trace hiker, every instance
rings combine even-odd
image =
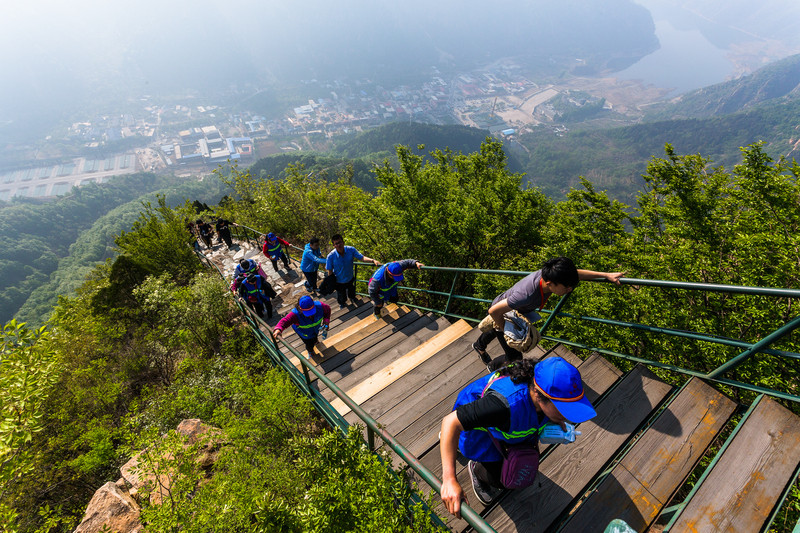
[[[340,309],[343,309],[346,305],[348,297],[355,304],[357,304],[355,297],[354,259],[371,262],[376,266],[380,266],[380,262],[364,255],[354,247],[350,246],[345,246],[343,237],[339,234],[334,234],[331,239],[334,249],[327,255],[326,262],[326,269],[329,276],[332,274],[336,276],[336,285],[337,299]]]
[[[304,285],[307,291],[314,293],[317,291],[318,269],[320,264],[324,265],[327,259],[322,257],[320,250],[319,238],[313,236],[309,242],[305,245],[301,261],[301,269],[306,279]]]
[[[290,270],[287,255],[283,249],[283,246],[292,246],[289,242],[279,237],[270,231],[266,236],[262,249],[263,254],[271,260],[274,270],[278,273],[278,259],[282,260],[284,267],[288,270]]]
[[[583,382],[577,369],[561,357],[549,357],[537,363],[531,359],[522,359],[468,385],[459,393],[453,411],[443,418],[441,429],[440,448],[442,464],[442,484],[441,497],[449,512],[460,518],[461,500],[469,503],[456,477],[456,454],[458,450],[469,461],[467,466],[475,495],[485,505],[489,505],[504,489],[521,488],[532,485],[538,471],[538,434],[548,422],[560,425],[562,429],[566,429],[565,423],[579,424],[595,417],[596,412],[584,394]]]
[[[231,285],[231,291],[235,292],[243,279],[247,277],[248,274],[253,273],[259,275],[265,280],[268,280],[260,264],[252,259],[248,259],[242,258],[235,268]]]
[[[313,300],[311,296],[305,295],[300,298],[296,307],[280,320],[273,331],[276,340],[280,338],[284,329],[291,325],[295,332],[303,341],[309,356],[314,355],[314,346],[318,341],[320,331],[324,339],[327,335],[330,321],[331,309],[327,303]]]
[[[220,242],[225,242],[226,245],[229,251],[232,246],[232,239],[231,232],[230,228],[231,222],[227,220],[222,218],[218,218],[216,222],[215,228]]]
[[[421,269],[424,265],[420,262],[414,259],[403,259],[405,260],[391,262],[379,267],[372,276],[368,285],[368,294],[373,303],[374,308],[373,313],[376,318],[380,318],[381,311],[386,301],[396,303],[399,299],[397,291],[398,283],[404,279],[403,270],[410,268],[414,268]]]
[[[268,320],[273,316],[271,299],[277,295],[268,282],[258,274],[250,273],[238,284],[238,293],[246,302],[249,307],[262,319],[264,318],[264,310],[266,309]]]
[[[201,219],[197,219],[196,224],[196,228],[199,235],[205,244],[208,249],[212,249],[213,227],[212,229],[211,225]]]
[[[488,313],[494,323],[494,327],[480,335],[473,347],[490,372],[510,362],[522,359],[522,353],[508,346],[504,337],[505,314],[516,310],[531,323],[542,319],[538,313],[543,307],[551,294],[563,296],[572,291],[578,284],[580,280],[603,278],[617,285],[625,272],[601,272],[577,269],[571,259],[562,256],[547,260],[540,269],[527,276],[494,299]],[[485,350],[493,338],[497,338],[505,354],[493,360]]]

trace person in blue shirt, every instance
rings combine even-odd
[[[331,239],[334,249],[328,255],[326,259],[326,268],[328,275],[332,274],[336,276],[336,284],[337,300],[341,309],[345,307],[349,297],[355,305],[355,281],[353,264],[356,259],[368,262],[372,262],[375,266],[379,266],[380,262],[364,255],[354,247],[350,246],[345,246],[343,237],[339,234],[334,234]]]
[[[381,266],[376,270],[369,282],[368,289],[369,296],[373,303],[374,307],[373,312],[376,318],[380,318],[381,311],[386,301],[393,302],[397,302],[399,298],[397,291],[398,283],[404,279],[403,270],[410,268],[414,268],[421,269],[424,265],[420,262],[414,259],[403,259],[405,260],[391,262]]]
[[[321,256],[319,240],[317,237],[313,237],[305,246],[301,261],[301,270],[306,278],[305,287],[308,292],[317,292],[318,269],[318,265],[322,265],[326,264],[326,259]]]
[[[314,347],[318,341],[319,334],[322,333],[323,339],[326,338],[329,326],[331,310],[327,303],[313,300],[311,296],[306,295],[299,298],[297,306],[279,321],[273,331],[275,338],[279,339],[285,329],[291,325],[295,332],[303,341],[309,356],[315,355]]]
[[[235,267],[232,282],[230,287],[232,292],[236,291],[240,283],[251,273],[257,274],[266,280],[267,278],[261,267],[261,264],[252,259],[244,259],[243,257]]]

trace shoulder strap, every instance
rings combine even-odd
[[[499,372],[495,372],[492,376],[488,381],[483,390],[481,394],[481,398],[483,398],[489,388],[494,382],[508,376],[500,376]],[[487,431],[487,432],[496,448],[505,459],[507,454],[504,448],[498,440],[494,436],[491,431]]]

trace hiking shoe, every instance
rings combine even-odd
[[[491,358],[486,351],[481,349],[476,342],[472,344],[473,349],[477,352],[482,362],[487,366],[487,370],[492,360]],[[490,368],[490,372],[492,371]]]
[[[469,460],[468,465],[468,469],[471,480],[474,493],[478,499],[484,506],[488,506],[500,493],[502,490],[491,486],[482,481],[476,476],[474,471],[476,464],[473,460]]]

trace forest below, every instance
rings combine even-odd
[[[626,270],[628,277],[772,287],[797,287],[800,280],[800,168],[772,160],[758,143],[744,148],[741,162],[730,171],[710,165],[701,155],[679,155],[671,146],[649,162],[635,207],[614,200],[585,180],[562,200],[551,199],[509,169],[501,144],[488,140],[470,154],[434,151],[424,157],[403,146],[396,151],[397,168],[389,161],[373,169],[379,192],[371,194],[352,184],[347,169],[338,177],[315,176],[302,166],[287,166],[282,179],[264,179],[237,168],[218,174],[220,190],[227,198],[206,210],[201,201],[170,207],[163,195],[144,205],[131,227],[115,236],[115,256],[92,270],[74,295],[60,298],[44,328],[37,331],[12,320],[3,329],[1,390],[4,421],[0,442],[0,519],[8,531],[29,532],[72,531],[96,488],[110,479],[136,449],[180,445],[172,430],[181,419],[198,418],[219,427],[228,442],[212,477],[198,486],[199,472],[185,468],[169,503],[143,505],[142,518],[153,531],[249,531],[341,531],[341,523],[360,531],[436,531],[419,506],[395,504],[406,501],[407,489],[360,445],[360,432],[344,439],[325,426],[279,371],[271,368],[242,320],[223,279],[205,269],[192,250],[186,219],[219,216],[301,242],[318,234],[327,248],[329,235],[342,232],[349,243],[382,261],[413,256],[428,265],[530,271],[552,256],[567,255],[582,267],[606,271]],[[770,301],[768,314],[762,299],[733,295],[696,299],[682,291],[663,291],[634,287],[613,289],[591,284],[577,289],[568,311],[749,340],[757,339],[787,322],[796,314],[790,299]],[[575,321],[562,321],[552,334],[661,362],[706,371],[731,357],[731,349],[688,339],[677,346],[661,336],[617,331]],[[732,371],[733,379],[790,392],[798,381],[797,368],[765,353]],[[460,279],[459,292],[490,299],[507,288],[507,279],[476,274]],[[794,486],[775,531],[789,531],[797,519],[798,486]],[[417,275],[417,285],[447,291],[450,282],[425,269]],[[482,306],[464,303],[455,312],[478,317],[486,311]],[[800,342],[793,334],[773,347],[798,352]],[[753,399],[748,392],[725,390],[742,403]],[[412,295],[412,302],[427,307],[430,296]],[[661,371],[662,378],[673,381],[679,378]]]

